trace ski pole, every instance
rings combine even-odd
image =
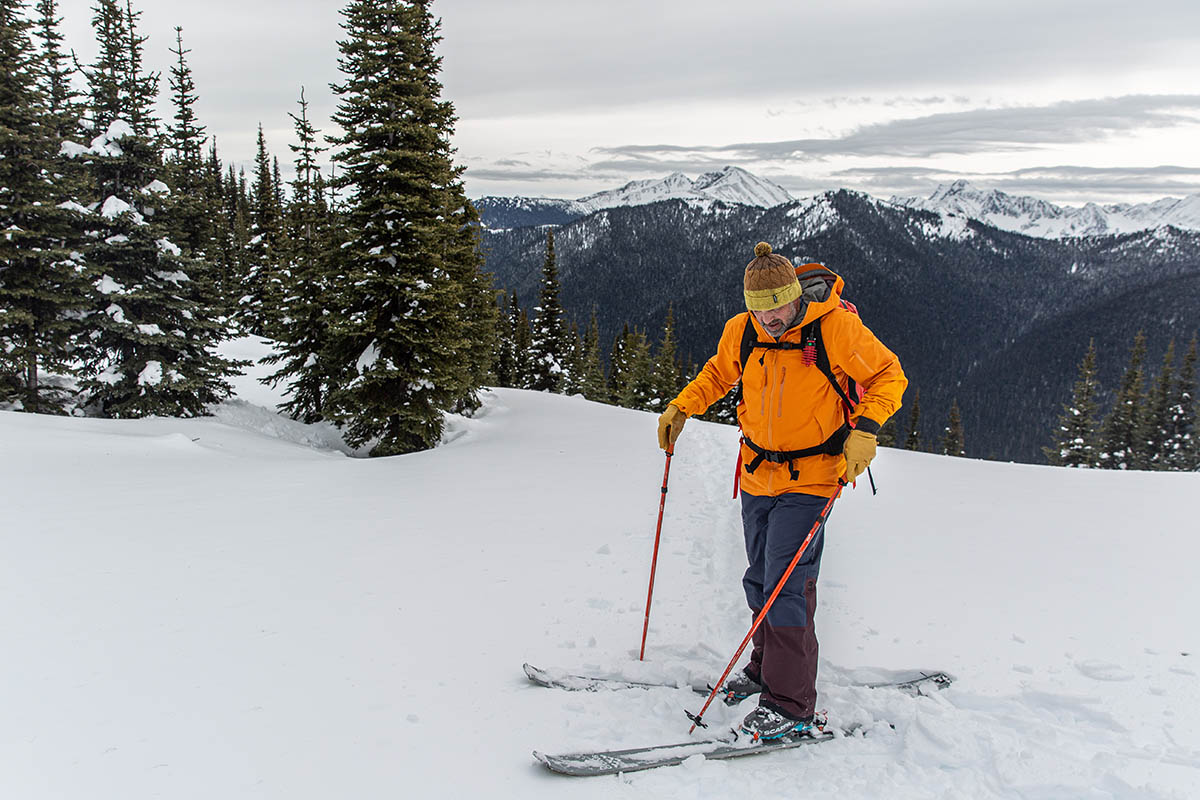
[[[685,711],[693,723],[689,730],[689,734],[695,731],[697,726],[707,727],[702,718],[754,634],[758,629],[815,535],[825,520],[834,502],[840,495],[846,483],[839,481],[839,486],[818,515],[812,527],[768,599],[754,621],[750,629],[720,678],[715,684],[713,689],[700,712],[695,715]]]
[[[666,458],[656,532],[651,567],[647,600],[639,660],[644,660],[644,656],[654,585],[656,566],[659,549],[662,523],[665,506],[669,473],[673,452],[673,448],[666,450]]]

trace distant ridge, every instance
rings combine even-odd
[[[888,202],[901,207],[934,212],[943,218],[943,229],[960,229],[965,220],[977,220],[998,229],[1044,239],[1125,234],[1169,225],[1186,230],[1200,230],[1200,192],[1180,199],[1170,197],[1141,204],[1087,204],[1081,207],[1060,206],[1031,196],[1011,195],[998,190],[979,188],[963,179],[940,186],[928,197],[894,196]],[[604,209],[636,206],[676,199],[701,204],[712,202],[769,209],[797,200],[780,186],[736,166],[726,166],[691,179],[677,171],[662,178],[632,181],[616,189],[602,191],[575,200],[539,197],[484,197],[474,201],[486,227],[492,230],[534,226],[562,225]],[[817,202],[822,194],[805,201]]]
[[[600,192],[575,200],[521,197],[484,197],[474,201],[486,227],[497,230],[519,227],[566,224],[576,219],[604,209],[637,206],[668,200],[682,200],[704,204],[716,202],[755,207],[765,209],[792,202],[794,198],[783,188],[738,167],[726,166],[720,169],[702,174],[694,181],[679,171],[660,179],[632,181],[619,188]]]
[[[928,198],[912,197],[892,197],[892,203],[910,208],[931,211],[943,216],[957,216],[980,221],[997,228],[1040,238],[1057,238],[1131,233],[1170,225],[1181,229],[1200,230],[1200,193],[1182,199],[1166,198],[1147,203],[1101,205],[1091,202],[1079,208],[1055,205],[1032,197],[1010,195],[994,189],[979,189],[963,179],[949,184],[941,184]]]

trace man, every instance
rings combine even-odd
[[[853,482],[873,460],[880,426],[899,408],[907,380],[897,359],[840,299],[844,280],[820,264],[806,264],[799,270],[765,243],[759,243],[744,275],[744,293],[748,311],[727,321],[716,354],[659,418],[658,440],[662,449],[671,450],[688,417],[702,413],[741,380],[742,392],[737,415],[743,435],[739,472],[745,542],[749,565],[742,582],[750,609],[756,618],[840,482]],[[755,634],[750,663],[723,688],[739,697],[760,692],[759,706],[745,718],[741,728],[757,738],[773,739],[812,728],[815,708],[818,647],[813,626],[824,522]],[[850,380],[865,391],[850,410],[856,393]]]

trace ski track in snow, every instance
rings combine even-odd
[[[705,699],[684,687],[577,694],[534,687],[521,674],[521,663],[642,681],[715,681],[751,623],[739,583],[744,564],[738,504],[731,497],[736,430],[693,421],[681,437],[671,471],[645,662],[637,661],[664,458],[653,446],[655,416],[566,398],[497,389],[474,419],[451,418],[442,448],[381,461],[346,458],[330,430],[300,425],[240,400],[205,420],[99,421],[0,413],[0,482],[8,493],[0,570],[0,632],[9,655],[0,662],[0,797],[308,798],[357,797],[683,798],[817,796],[911,798],[1188,798],[1200,796],[1200,689],[1194,656],[1200,595],[1190,570],[1198,555],[1189,506],[1200,484],[1198,475],[1085,473],[882,450],[875,467],[879,496],[862,484],[837,503],[827,529],[817,620],[822,649],[819,704],[837,724],[863,723],[868,735],[729,763],[692,758],[679,767],[605,778],[575,779],[549,775],[529,754],[671,743],[688,739],[684,708],[697,712]],[[948,690],[917,698],[850,685],[913,668],[943,668],[959,678]],[[705,718],[715,729],[736,723],[753,705],[713,704]]]

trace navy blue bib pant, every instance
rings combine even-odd
[[[764,686],[760,703],[797,720],[809,720],[815,711],[818,646],[814,626],[817,581],[824,539],[823,522],[753,639],[753,651],[745,672]],[[755,618],[773,591],[828,500],[824,497],[789,492],[775,497],[756,496],[741,492],[742,512],[746,548],[749,566],[742,580],[748,604]]]

